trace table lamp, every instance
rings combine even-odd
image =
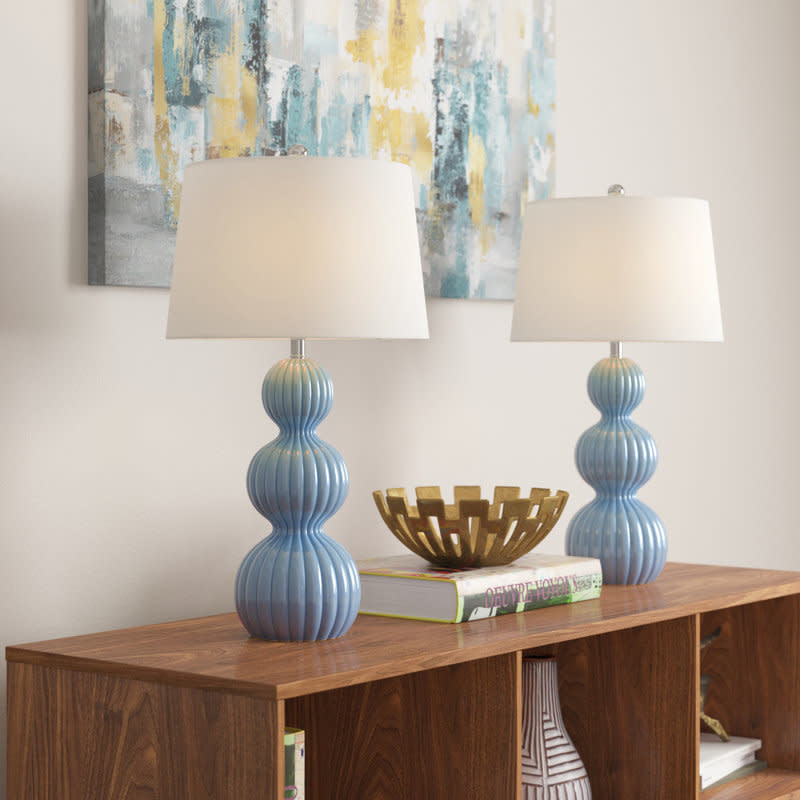
[[[600,421],[581,436],[576,447],[576,464],[581,477],[596,490],[596,497],[573,516],[566,534],[566,553],[600,558],[605,583],[630,584],[651,582],[660,574],[666,559],[667,543],[665,527],[657,514],[635,496],[637,491],[653,474],[658,460],[654,437],[631,420],[630,413],[643,399],[645,384],[642,370],[622,353],[622,341],[722,341],[722,328],[708,203],[698,199],[625,196],[621,186],[613,185],[607,197],[545,200],[526,205],[511,333],[512,341],[610,341],[610,357],[595,364],[588,377],[588,394],[602,415]]]
[[[240,621],[251,635],[267,640],[296,641],[328,639],[344,634],[358,615],[361,581],[350,553],[321,530],[324,522],[342,506],[349,484],[347,468],[340,453],[317,436],[316,428],[332,407],[333,387],[328,372],[305,355],[305,339],[427,338],[428,332],[411,172],[404,164],[343,158],[273,157],[212,160],[190,165],[185,169],[167,326],[167,338],[286,338],[291,341],[290,356],[269,369],[262,386],[263,407],[279,427],[278,437],[255,453],[247,473],[247,490],[254,507],[271,523],[274,530],[245,556],[236,576],[235,599]]]

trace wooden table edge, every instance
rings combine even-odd
[[[710,565],[709,568],[758,571],[777,578],[778,582],[744,592],[734,590],[711,597],[680,604],[583,622],[577,621],[560,628],[521,631],[508,634],[487,632],[486,640],[478,644],[454,647],[432,654],[422,649],[405,657],[399,657],[378,666],[374,664],[282,681],[249,681],[201,672],[189,672],[149,666],[118,660],[69,655],[45,649],[47,645],[54,646],[60,639],[6,647],[6,661],[87,672],[107,672],[132,679],[200,689],[228,692],[273,700],[281,700],[408,674],[531,649],[542,646],[674,620],[694,615],[800,593],[800,572],[796,572]],[[457,624],[463,626],[501,627],[511,625],[520,614],[509,614],[488,619]],[[383,617],[384,624],[401,626],[405,624],[440,626],[444,623],[428,623]],[[523,614],[532,621],[548,609],[536,609]],[[602,597],[577,603],[572,608],[602,602]],[[231,616],[227,613],[201,616],[197,620]],[[154,626],[146,625],[123,629],[131,631]],[[673,562],[675,567],[702,566],[681,564]]]

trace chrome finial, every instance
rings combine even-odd
[[[614,184],[608,187],[608,196],[621,196],[625,194],[625,191],[623,186],[619,184]]]

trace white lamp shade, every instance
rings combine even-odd
[[[510,339],[517,341],[722,341],[722,327],[708,202],[696,199],[613,196],[535,201],[526,207]]]
[[[185,168],[167,327],[167,338],[427,338],[428,331],[411,173],[407,165],[358,159],[297,157],[211,159]]]

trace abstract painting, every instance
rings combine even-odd
[[[303,144],[311,156],[386,158],[409,164],[413,175],[426,292],[430,297],[513,298],[524,203],[546,197],[553,191],[555,94],[554,61],[554,0],[89,0],[89,282],[98,285],[169,286],[184,167],[192,161],[214,158],[283,155],[292,144]]]

